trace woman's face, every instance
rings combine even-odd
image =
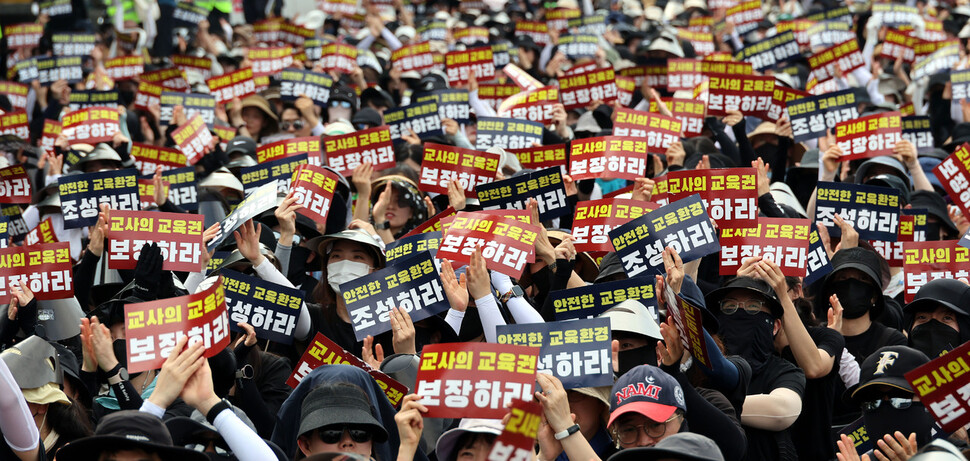
[[[242,112],[242,117],[247,129],[253,137],[258,137],[265,124],[265,114],[257,108],[253,107],[245,107]]]
[[[385,214],[385,219],[389,222],[392,229],[399,229],[405,226],[412,216],[412,209],[409,207],[401,207],[398,205],[399,193],[397,189],[392,188],[391,198]]]
[[[485,437],[474,437],[471,441],[471,443],[467,443],[458,450],[455,461],[486,461],[494,443],[494,436],[491,443],[488,442]]]
[[[364,263],[374,268],[376,262],[373,255],[360,243],[344,240],[336,241],[327,258],[327,263],[330,264],[346,260]]]
[[[297,137],[301,137],[310,136],[312,129],[299,111],[293,108],[286,108],[282,113],[280,126],[283,131],[294,134]]]
[[[328,443],[328,441],[323,441],[333,435],[335,430],[341,430],[341,428],[325,427],[313,431],[300,439],[299,445],[304,454],[308,456],[319,453],[342,452],[357,454],[368,457],[372,455],[372,448],[373,442],[370,433],[367,433],[366,441],[359,442],[352,437],[347,428],[343,428],[342,432],[335,443]]]

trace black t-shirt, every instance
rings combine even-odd
[[[309,305],[312,323],[310,336],[306,339],[309,343],[318,331],[341,347],[358,357],[362,357],[363,342],[357,341],[352,324],[344,321],[334,314],[330,317],[326,311],[327,307],[317,306],[311,307]],[[382,344],[385,357],[393,354],[393,347],[392,336],[389,331],[375,336],[375,345],[378,343]]]
[[[841,382],[839,375],[840,363],[845,342],[844,338],[837,331],[824,327],[808,327],[808,332],[818,348],[823,350],[835,359],[833,367],[827,375],[814,379],[806,379],[806,384],[801,414],[792,427],[792,440],[802,459],[825,460],[835,458],[834,441],[830,439],[833,407],[829,403],[834,401],[837,381]],[[781,353],[784,358],[797,365],[789,346]]]
[[[783,358],[771,354],[760,373],[756,373],[752,376],[747,395],[770,394],[774,389],[785,388],[790,389],[800,396],[804,396],[806,381],[802,370]],[[790,461],[798,460],[799,456],[795,449],[791,436],[791,427],[782,431],[768,431],[744,425],[748,441],[747,460],[754,461]]]
[[[0,445],[0,461],[18,461],[19,459],[15,453],[4,440]],[[38,461],[47,461],[47,456],[42,439],[39,443],[38,457]],[[0,437],[2,437],[1,433]]]

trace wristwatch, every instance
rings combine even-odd
[[[524,296],[524,290],[518,285],[513,285],[509,292],[502,295],[501,300],[503,303],[507,303],[511,298],[516,297],[520,297]]]
[[[128,370],[119,364],[113,369],[111,370],[115,373],[108,375],[107,381],[109,385],[113,385],[118,384],[129,379],[129,375]]]
[[[577,424],[575,424],[560,432],[554,433],[554,438],[557,440],[562,440],[580,431],[580,426]]]
[[[389,221],[386,221],[382,223],[375,223],[374,227],[378,230],[390,229],[390,225]]]

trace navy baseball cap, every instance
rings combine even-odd
[[[669,419],[678,408],[686,413],[686,404],[683,390],[679,383],[671,376],[657,367],[650,365],[640,365],[623,374],[612,387],[610,399],[610,415],[608,426],[613,424],[616,419],[625,414],[631,412],[638,413],[656,422],[663,422]]]

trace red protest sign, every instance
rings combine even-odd
[[[257,77],[270,76],[277,73],[293,64],[293,49],[289,46],[284,47],[252,48],[247,49],[247,57],[252,63],[253,75]]]
[[[26,110],[27,104],[27,98],[30,88],[28,85],[15,82],[5,81],[0,81],[0,94],[6,95],[11,104],[14,109],[19,109]]]
[[[560,166],[565,171],[567,152],[566,143],[546,146],[537,146],[529,148],[517,149],[509,149],[508,151],[515,154],[524,169],[532,169],[539,170],[555,166]]]
[[[614,251],[613,247],[608,234],[611,230],[654,210],[660,208],[660,204],[630,199],[610,198],[598,199],[600,200],[582,201],[577,204],[573,223],[572,232],[575,247],[577,252],[597,251]]]
[[[254,76],[252,68],[244,68],[234,72],[210,78],[206,82],[210,90],[210,93],[215,97],[218,104],[224,104],[237,97],[241,99],[245,97],[256,93],[256,88],[254,80]]]
[[[321,150],[320,138],[312,136],[287,139],[275,142],[261,146],[256,152],[258,164],[272,161],[287,157],[299,155],[304,153],[308,155],[308,163],[317,166],[321,166],[322,159]]]
[[[645,176],[648,147],[647,139],[628,137],[605,136],[576,140],[571,143],[569,173],[574,180],[604,177],[634,180]]]
[[[8,113],[0,114],[0,135],[12,134],[25,141],[30,138],[28,120],[26,111],[22,110],[17,110]]]
[[[657,113],[644,112],[625,108],[618,108],[615,112],[615,118],[613,126],[613,135],[629,137],[646,138],[649,153],[663,154],[670,145],[680,139],[683,128],[683,122],[678,118],[670,117]]]
[[[391,56],[392,66],[399,68],[402,72],[415,71],[422,75],[434,68],[434,58],[429,42],[422,42],[411,45],[404,46],[393,51]]]
[[[152,105],[161,105],[160,100],[161,94],[164,90],[162,86],[140,80],[135,98],[135,109],[148,111]]]
[[[880,57],[894,60],[901,59],[905,62],[912,63],[915,59],[915,53],[914,48],[917,38],[896,30],[892,29],[887,31],[881,48]]]
[[[511,415],[502,432],[496,440],[488,457],[488,461],[517,461],[531,459],[534,455],[534,446],[537,433],[542,417],[542,405],[534,400],[514,400],[510,409]]]
[[[758,23],[762,21],[763,17],[762,3],[758,0],[745,1],[747,2],[738,3],[726,10],[726,19],[733,23],[738,33],[745,34],[755,29]]]
[[[477,81],[488,81],[495,78],[495,69],[491,47],[480,47],[461,51],[454,51],[450,52],[445,55],[446,68],[449,86],[456,87],[468,82],[469,78],[470,72],[474,71]]]
[[[920,401],[939,424],[944,432],[952,433],[970,423],[970,393],[966,390],[970,369],[968,354],[970,354],[970,342],[967,342],[939,357],[905,374],[905,378],[918,396]]]
[[[725,74],[710,74],[709,78],[707,116],[724,116],[729,111],[739,111],[747,115],[766,115],[770,108],[774,94],[775,80],[772,76],[739,75]]]
[[[466,417],[500,419],[506,414],[506,405],[515,400],[532,400],[537,361],[540,348],[535,347],[481,343],[448,343],[427,345],[422,352],[421,361],[417,372],[415,393],[423,398],[419,401],[430,410],[423,416],[433,418],[459,418]]]
[[[548,32],[548,28],[546,23],[537,21],[516,21],[515,24],[514,33],[516,37],[523,36],[530,36],[536,44],[544,47],[546,45],[550,43],[550,38]]]
[[[455,215],[457,210],[450,206],[444,210],[406,234],[400,238],[403,239],[411,236],[429,232],[442,231],[442,221]]]
[[[614,69],[606,68],[564,77],[559,79],[560,97],[564,106],[567,111],[586,106],[593,101],[599,100],[608,105],[616,100],[618,95],[616,86]]]
[[[124,305],[125,314],[127,365],[129,372],[136,373],[160,368],[171,352],[179,338],[187,336],[189,345],[199,342],[203,344],[205,351],[202,355],[207,358],[216,355],[229,345],[230,333],[224,292],[221,276],[215,284],[201,292],[184,296],[134,304]]]
[[[9,299],[11,284],[27,278],[29,287],[38,300],[51,300],[68,298],[74,296],[72,281],[72,266],[69,241],[21,247],[10,247],[0,249],[0,296]]]
[[[811,75],[820,83],[832,79],[836,73],[836,65],[840,69],[843,74],[847,74],[856,69],[865,66],[865,60],[859,48],[855,37],[845,42],[835,45],[809,57],[809,63],[812,70]]]
[[[323,72],[334,72],[346,74],[352,74],[357,64],[357,56],[358,52],[356,47],[341,43],[330,43],[322,47],[321,51],[322,55],[321,59],[317,61],[317,65],[321,67]]]
[[[107,60],[104,65],[107,76],[116,81],[132,80],[140,75],[144,72],[144,56],[124,56]]]
[[[321,333],[318,332],[306,350],[295,367],[293,373],[287,381],[287,385],[295,389],[300,382],[313,370],[322,365],[348,365],[360,368],[368,372],[378,383],[388,399],[395,407],[399,405],[404,395],[408,393],[407,387],[382,372],[374,369],[365,362],[339,346]]]
[[[211,133],[208,129],[201,114],[196,113],[193,117],[189,119],[186,123],[172,132],[172,137],[178,147],[188,160],[189,164],[193,165],[199,161],[205,154],[205,149],[211,144],[213,137]]]
[[[40,144],[44,154],[51,155],[54,153],[54,145],[58,136],[62,131],[62,125],[60,121],[55,120],[45,119],[44,122],[42,135]]]
[[[488,269],[497,271],[518,279],[525,269],[527,263],[535,262],[535,241],[541,231],[538,225],[524,223],[515,219],[480,213],[459,212],[444,233],[436,258],[458,262],[462,265],[469,263],[471,255],[479,246],[483,247],[482,254]],[[504,214],[509,210],[498,210]]]
[[[79,143],[96,144],[102,142],[110,142],[113,138],[115,133],[119,131],[119,113],[116,108],[104,107],[90,107],[66,114],[62,119],[63,127],[62,133],[67,137],[70,143]]]
[[[666,175],[666,190],[670,203],[698,193],[703,200],[709,215],[720,226],[732,221],[734,226],[754,226],[758,215],[757,168],[743,168],[712,169],[698,170],[682,170],[671,172]]]
[[[957,240],[946,240],[942,241],[916,242],[903,242],[903,253],[905,272],[905,302],[911,302],[921,287],[930,281],[940,278],[956,279],[970,277],[970,249],[959,245]]]
[[[721,228],[720,275],[736,275],[738,270],[746,259],[761,256],[776,263],[786,276],[802,277],[806,276],[806,268],[811,222],[806,219],[772,218],[758,218],[757,224],[751,227],[739,226],[732,222]]]
[[[169,213],[150,211],[133,211],[113,210],[110,215],[108,235],[109,243],[107,249],[108,267],[112,269],[135,269],[142,248],[145,243],[158,243],[163,260],[162,269],[176,271],[195,272],[203,268],[200,256],[204,248],[202,234],[204,228],[203,217],[199,215],[179,213]]]
[[[683,136],[688,137],[700,135],[704,127],[704,121],[706,110],[704,102],[688,99],[662,98],[662,101],[671,112],[674,117],[679,119],[683,124]],[[654,113],[660,113],[659,107],[656,101],[650,100],[649,112]]]
[[[494,182],[500,159],[500,154],[431,143],[425,143],[419,187],[422,191],[446,194],[448,185],[453,181],[458,180],[465,191],[466,198],[478,198],[474,186]]]
[[[134,159],[136,166],[142,175],[154,174],[157,168],[161,167],[162,171],[166,171],[172,169],[185,167],[188,163],[186,156],[180,151],[176,149],[140,143],[132,143],[131,155]]]
[[[153,178],[141,178],[137,180],[140,204],[140,210],[148,210],[159,207],[155,199],[154,194],[155,188]],[[168,197],[171,182],[162,180],[162,183],[164,192],[164,196]]]
[[[926,214],[911,215],[901,214],[899,217],[899,226],[897,232],[897,241],[868,240],[874,250],[880,254],[887,262],[890,267],[904,267],[903,246],[903,242],[925,241],[925,229],[927,218]],[[917,234],[922,236],[917,240]]]
[[[901,113],[897,112],[882,112],[872,115],[838,123],[835,127],[835,134],[837,142],[842,151],[842,155],[839,160],[844,161],[888,155],[892,155],[894,147],[902,137]]]
[[[56,234],[53,228],[52,218],[49,216],[42,221],[33,229],[26,234],[24,241],[26,245],[32,245],[52,243],[58,242]]]
[[[212,73],[212,60],[208,58],[204,57],[185,55],[171,55],[172,64],[183,73],[187,73],[190,71],[194,71],[200,73],[204,79],[210,78]]]
[[[350,176],[356,168],[365,162],[371,163],[375,171],[378,171],[394,167],[396,162],[389,126],[380,126],[374,128],[349,133],[344,135],[328,136],[324,138],[324,147],[328,165],[345,176]]]
[[[553,110],[555,106],[559,101],[559,89],[553,86],[547,86],[523,93],[519,93],[507,99],[499,107],[499,117],[512,118],[522,120],[528,120],[545,124],[551,123],[553,116]]]
[[[515,88],[528,91],[537,89],[543,86],[542,82],[533,77],[524,70],[513,63],[507,63],[502,69],[503,73],[511,79],[514,84]]]
[[[963,144],[933,170],[934,175],[938,178],[953,203],[959,206],[964,216],[970,216],[970,144]]]
[[[28,175],[23,165],[18,164],[6,168],[0,169],[0,203],[30,203],[31,199],[31,187]]]
[[[318,166],[307,164],[301,164],[294,170],[289,190],[293,192],[297,198],[297,203],[303,206],[298,212],[318,222],[326,222],[334,192],[339,179],[333,172]]]
[[[664,284],[664,292],[657,299],[659,312],[666,310],[672,318],[680,334],[683,345],[690,352],[692,357],[705,367],[711,367],[711,361],[703,331],[703,319],[702,308],[691,304],[675,293],[668,284]]]

